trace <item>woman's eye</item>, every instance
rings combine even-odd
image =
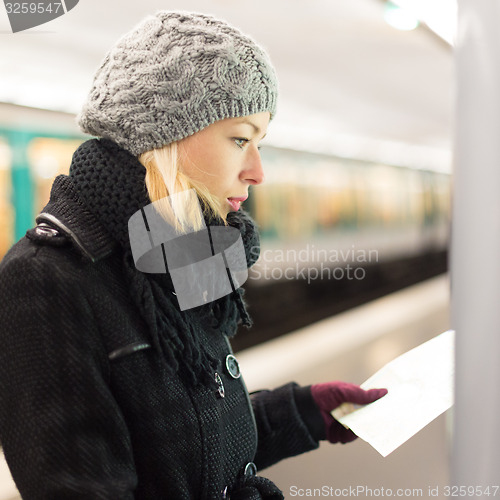
[[[235,138],[232,140],[234,140],[236,144],[239,148],[243,149],[245,145],[249,142],[249,140],[245,138]]]

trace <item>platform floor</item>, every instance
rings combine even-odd
[[[304,329],[280,344],[266,346],[266,358],[271,359],[287,358],[287,366],[271,368],[277,384],[281,384],[286,377],[303,385],[332,380],[342,380],[360,384],[390,360],[449,328],[448,280],[441,276]],[[285,493],[285,498],[307,497],[308,489],[311,497],[315,489],[334,494],[329,497],[335,499],[335,489],[344,490],[344,496],[356,496],[360,498],[384,497],[382,487],[387,497],[390,489],[393,497],[426,498],[445,498],[444,489],[449,480],[449,466],[451,414],[451,409],[431,423],[387,457],[383,458],[371,446],[359,439],[346,445],[322,443],[319,449],[284,461],[260,472],[275,482]],[[243,352],[238,356],[250,391],[262,385],[262,373],[267,370],[264,362],[257,371],[253,372],[258,353]],[[312,358],[307,348],[301,352],[287,344],[298,344],[314,344],[318,356]],[[333,338],[337,336],[350,340],[336,343]],[[247,363],[249,374],[244,371]],[[286,372],[283,376],[279,374],[281,370]]]

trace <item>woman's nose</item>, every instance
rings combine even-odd
[[[244,170],[241,175],[243,180],[253,185],[261,184],[265,179],[264,172],[260,152],[256,147],[255,149],[250,152],[248,160]]]

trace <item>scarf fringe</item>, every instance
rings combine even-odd
[[[165,291],[160,284],[155,282],[136,270],[130,253],[124,256],[124,267],[125,267],[131,294],[148,325],[153,345],[162,360],[163,367],[168,374],[182,373],[194,385],[201,384],[214,383],[212,376],[217,367],[217,360],[208,354],[201,346],[193,324],[184,317],[182,312],[175,310],[172,303],[166,298]]]

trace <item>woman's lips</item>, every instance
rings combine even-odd
[[[234,211],[235,211],[239,210],[241,203],[247,199],[247,196],[243,197],[235,197],[227,198],[228,203],[230,204]]]

